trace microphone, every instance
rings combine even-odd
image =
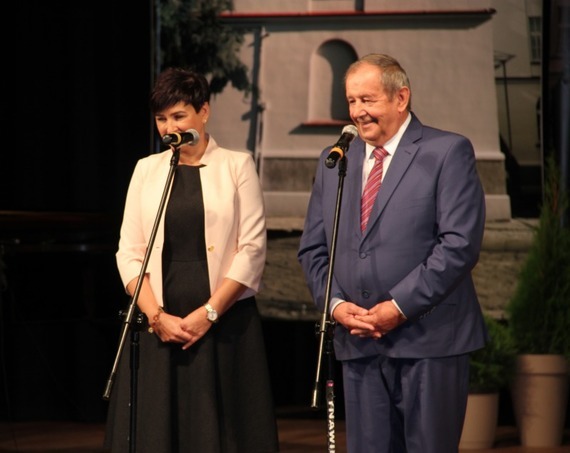
[[[329,168],[334,168],[338,160],[342,158],[347,151],[349,146],[352,141],[358,134],[357,128],[353,125],[348,125],[343,128],[341,136],[337,142],[330,151],[328,156],[325,161],[325,165]]]
[[[186,144],[190,145],[194,145],[198,142],[200,137],[198,132],[194,129],[189,129],[188,131],[181,133],[177,133],[167,134],[162,137],[162,142],[166,145],[177,146]]]

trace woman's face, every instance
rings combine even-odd
[[[205,126],[210,113],[209,104],[205,103],[197,113],[192,104],[187,104],[180,102],[155,115],[155,123],[158,131],[161,137],[167,134],[187,132],[190,129],[194,129],[200,134],[200,138],[205,136]]]

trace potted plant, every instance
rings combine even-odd
[[[489,334],[489,341],[483,348],[470,353],[469,393],[464,425],[460,442],[460,449],[487,449],[492,447],[494,443],[498,421],[499,396],[500,391],[507,388],[514,372],[515,354],[514,344],[508,328],[505,322],[485,315],[485,321]]]
[[[528,255],[520,273],[518,283],[513,296],[506,306],[508,322],[517,350],[516,371],[512,389],[514,410],[522,446],[534,447],[559,446],[562,442],[568,397],[568,361],[570,353],[570,228],[567,224],[568,197],[560,177],[560,172],[554,158],[550,157],[547,161],[543,202],[541,207],[539,220]]]

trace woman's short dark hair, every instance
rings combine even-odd
[[[170,67],[161,72],[158,76],[150,97],[150,109],[153,114],[160,112],[180,102],[192,105],[197,113],[204,104],[210,100],[210,91],[209,84],[204,76],[195,72],[181,68]]]

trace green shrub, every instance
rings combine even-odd
[[[506,308],[509,324],[519,354],[562,354],[570,359],[570,228],[564,224],[564,216],[567,215],[568,201],[564,188],[561,184],[560,173],[552,156],[547,162],[544,202],[541,207],[539,222],[534,234],[533,241],[526,260],[520,273],[515,293]]]
[[[470,392],[475,393],[483,393],[496,392],[506,387],[513,373],[515,357],[515,346],[508,327],[503,321],[497,320],[485,314],[485,320],[489,334],[489,342],[481,349],[475,351],[470,354],[470,378],[469,380]]]

